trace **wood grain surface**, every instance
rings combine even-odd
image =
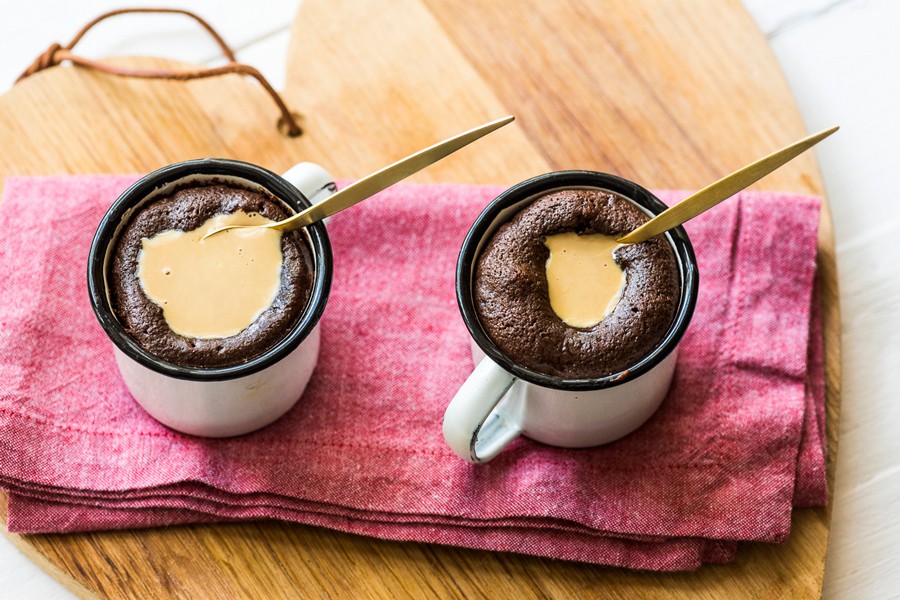
[[[146,172],[175,161],[207,156],[234,157],[281,171],[301,160],[314,160],[341,178],[356,178],[444,137],[496,117],[514,113],[518,121],[478,143],[477,151],[458,153],[415,176],[413,180],[511,184],[552,169],[583,168],[612,172],[654,188],[697,188],[805,134],[791,96],[763,37],[737,0],[562,2],[533,0],[450,3],[439,0],[346,1],[304,0],[294,25],[288,65],[287,101],[303,114],[306,134],[293,140],[276,133],[274,108],[255,83],[235,77],[185,83],[133,81],[58,66],[24,81],[0,99],[0,175],[29,174]],[[80,596],[107,598],[279,598],[283,597],[620,598],[819,598],[828,538],[830,508],[795,510],[792,534],[785,545],[742,544],[735,563],[676,574],[634,572],[516,555],[378,540],[278,522],[179,527],[70,535],[9,536],[20,549]],[[840,325],[832,230],[827,209],[821,218],[819,276],[826,319],[829,477],[833,477],[839,407]],[[809,153],[758,183],[757,188],[822,194],[814,157]],[[119,62],[142,67],[172,66],[169,61],[130,57]]]

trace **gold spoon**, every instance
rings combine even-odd
[[[747,187],[786,163],[832,134],[840,128],[836,126],[800,140],[750,164],[706,187],[679,203],[661,213],[633,231],[617,239],[616,242],[632,244],[640,243],[681,224],[702,213]]]
[[[514,116],[507,116],[472,129],[426,148],[377,171],[329,197],[322,202],[284,220],[263,225],[233,225],[217,228],[206,234],[203,239],[230,229],[252,227],[269,228],[287,232],[307,226],[347,208],[398,182],[482,137],[513,121]]]

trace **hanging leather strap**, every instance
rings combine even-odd
[[[198,15],[187,10],[160,8],[134,8],[116,10],[105,13],[92,20],[79,31],[68,45],[64,46],[54,43],[29,66],[16,81],[18,82],[40,71],[60,64],[64,61],[68,61],[76,65],[116,76],[150,79],[160,79],[182,81],[206,78],[229,74],[249,76],[255,78],[276,104],[281,113],[278,123],[279,130],[292,137],[299,136],[302,132],[296,117],[288,108],[279,94],[259,71],[251,66],[238,62],[232,50],[210,24]],[[218,45],[229,62],[225,65],[219,67],[182,70],[150,70],[130,69],[79,56],[73,52],[73,48],[91,28],[103,20],[126,13],[164,13],[185,15],[193,19],[208,32]]]

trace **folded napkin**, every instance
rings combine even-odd
[[[85,270],[90,239],[104,211],[135,176],[8,178],[0,212],[0,484],[9,491],[8,527],[13,533],[66,532],[250,519],[280,519],[390,539],[440,543],[642,569],[677,570],[733,559],[739,540],[783,542],[789,534],[792,506],[825,503],[824,416],[821,322],[813,296],[819,200],[782,193],[745,193],[686,224],[700,262],[700,295],[692,323],[682,343],[672,390],[656,415],[643,427],[618,442],[594,449],[558,449],[520,438],[488,465],[472,466],[455,457],[442,441],[441,420],[446,405],[472,369],[467,333],[454,300],[454,265],[461,242],[474,218],[502,188],[464,185],[398,185],[336,217],[328,226],[335,255],[334,285],[322,322],[322,349],[318,366],[303,399],[284,418],[252,435],[216,440],[181,435],[157,423],[132,400],[118,374],[108,339],[94,319],[87,296]],[[659,192],[667,204],[685,197],[682,192]]]

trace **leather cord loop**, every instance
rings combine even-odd
[[[255,67],[237,62],[233,51],[209,23],[199,16],[187,10],[159,8],[134,8],[116,10],[105,13],[94,19],[84,26],[66,47],[55,42],[31,64],[17,79],[16,83],[40,71],[68,61],[76,65],[116,76],[149,79],[160,79],[182,81],[206,78],[229,74],[247,76],[255,78],[276,104],[281,114],[278,124],[279,130],[283,127],[286,134],[292,137],[298,136],[303,132],[295,116],[289,109],[279,94]],[[208,32],[218,45],[229,62],[225,65],[219,67],[184,70],[152,70],[130,69],[79,56],[72,51],[74,47],[93,26],[106,19],[127,13],[163,13],[184,15],[193,19]]]

